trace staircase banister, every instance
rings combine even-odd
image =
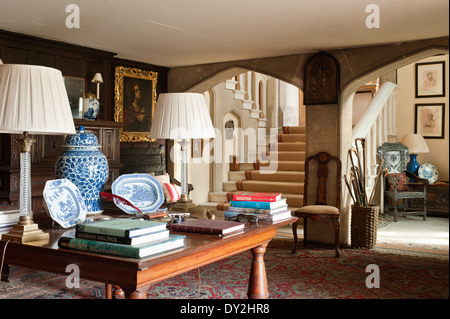
[[[364,113],[364,114],[358,122],[354,127],[352,131],[352,137],[353,141],[357,138],[366,137],[373,123],[377,118],[379,114],[390,97],[392,93],[398,86],[391,82],[386,82],[382,84],[382,85]]]

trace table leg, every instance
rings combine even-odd
[[[150,285],[146,285],[146,286],[134,289],[130,289],[124,288],[125,292],[125,298],[128,299],[146,299],[146,293]]]
[[[253,257],[251,266],[249,283],[248,292],[248,297],[251,299],[267,299],[269,296],[267,284],[267,280],[264,259],[264,255],[268,242],[252,249],[251,250]]]

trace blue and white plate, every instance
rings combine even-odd
[[[86,205],[78,188],[68,179],[47,180],[43,193],[44,199],[48,209],[48,211],[53,220],[54,220],[64,228],[68,228],[84,222],[86,217],[87,209]]]
[[[148,174],[125,174],[118,177],[112,184],[112,193],[126,199],[143,212],[149,212],[157,210],[161,206],[164,201],[164,196],[161,184],[154,178]],[[136,209],[130,206],[115,201],[116,206],[129,214],[135,214],[139,213]]]
[[[432,164],[426,163],[422,165],[421,165],[418,170],[418,175],[421,179],[422,178],[428,179],[430,184],[431,184],[437,181],[438,177],[438,173],[436,168]]]

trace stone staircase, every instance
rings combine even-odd
[[[239,192],[281,192],[287,200],[288,205],[291,210],[297,209],[303,205],[303,192],[305,149],[305,127],[283,127],[283,133],[279,134],[277,142],[270,143],[269,150],[262,156],[262,160],[254,163],[240,163],[240,171],[232,171],[228,172],[228,181],[223,182],[223,192],[209,192],[209,202],[200,204],[202,208],[219,210],[219,212],[227,209],[233,194]]]

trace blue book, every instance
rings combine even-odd
[[[148,243],[135,246],[96,241],[79,238],[61,237],[58,242],[59,247],[94,253],[119,256],[123,257],[142,258],[159,253],[184,246],[185,236],[183,235],[171,235],[167,238],[148,242]]]
[[[231,206],[234,207],[252,208],[259,209],[270,209],[268,210],[279,208],[287,205],[285,197],[275,202],[267,202],[247,201],[230,201]]]

